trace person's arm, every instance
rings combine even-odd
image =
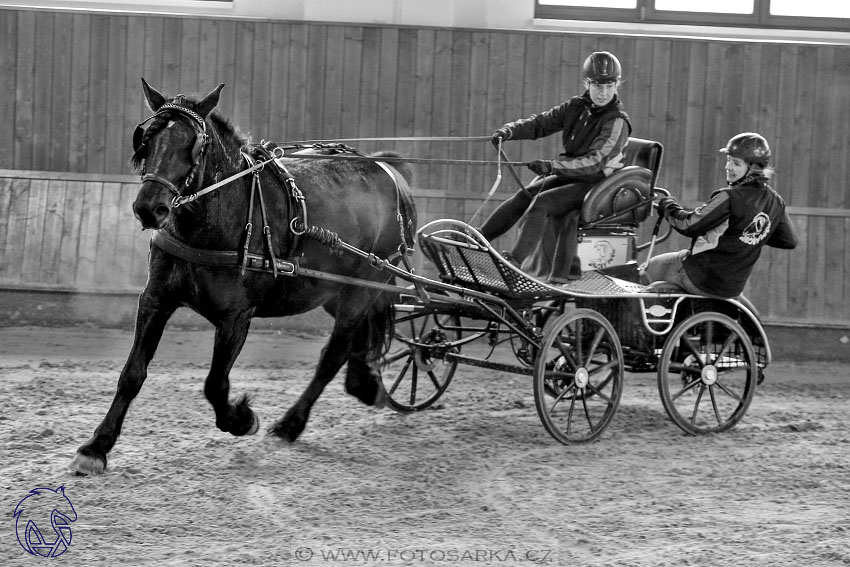
[[[783,214],[776,228],[769,238],[766,243],[769,246],[784,249],[794,249],[798,243],[798,239],[792,222],[786,210],[783,209]]]
[[[563,131],[564,125],[564,118],[569,101],[539,114],[534,114],[527,118],[504,124],[499,130],[508,132],[509,136],[502,139],[505,140],[533,140]]]
[[[614,171],[623,167],[622,162],[624,155],[624,149],[628,141],[630,130],[627,122],[623,118],[617,117],[605,123],[598,137],[593,141],[588,152],[581,156],[552,161],[552,172],[562,178],[571,178],[589,176],[600,173],[607,176]]]
[[[715,192],[707,202],[693,210],[684,209],[673,197],[666,197],[660,200],[658,204],[659,214],[666,218],[672,227],[683,235],[693,238],[704,235],[731,217],[731,200],[725,190],[720,190]]]

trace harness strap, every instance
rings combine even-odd
[[[175,257],[194,264],[217,267],[237,268],[241,266],[250,271],[259,271],[266,272],[272,269],[269,260],[258,254],[248,253],[243,256],[239,251],[228,251],[201,249],[189,246],[173,237],[163,230],[157,230],[152,232],[151,244]],[[279,274],[294,276],[298,273],[298,267],[295,263],[277,259],[274,264]]]
[[[395,257],[400,257],[407,270],[412,273],[414,269],[408,258],[414,253],[414,247],[407,244],[407,229],[412,228],[412,219],[408,218],[406,220],[402,208],[402,191],[396,174],[396,170],[384,162],[378,161],[377,164],[389,175],[393,182],[396,190],[396,206],[397,214],[396,218],[399,226],[399,234],[400,242],[397,252],[388,258],[391,262]]]
[[[243,254],[241,274],[243,277],[245,274],[249,253],[250,240],[252,235],[253,222],[254,196],[255,192],[256,176],[257,174],[255,170],[254,174],[255,176],[250,189],[248,216],[245,229],[245,233],[243,247]],[[250,157],[243,153],[243,156],[250,166],[253,163]]]
[[[239,178],[249,174],[257,170],[261,169],[268,163],[274,160],[274,157],[270,159],[255,163],[252,166],[210,186],[190,195],[175,197],[172,203],[172,207],[177,207],[195,200],[199,197],[207,194]]]
[[[274,276],[275,278],[278,276],[275,261],[276,261],[274,249],[271,236],[271,231],[268,219],[259,173],[259,171],[254,171],[254,187],[255,185],[259,196],[262,220],[264,225],[263,228],[267,250],[270,258]]]

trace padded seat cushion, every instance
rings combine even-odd
[[[653,174],[650,170],[640,166],[632,165],[621,169],[605,179],[588,192],[584,200],[581,213],[581,223],[584,224],[602,221],[606,224],[618,224],[637,225],[648,217],[651,206],[651,189]],[[645,204],[636,208],[630,208],[641,203]]]

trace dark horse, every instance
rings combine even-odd
[[[133,165],[142,167],[142,182],[132,209],[144,228],[155,230],[149,258],[149,277],[139,300],[133,346],[119,378],[113,403],[90,440],[80,447],[70,467],[81,474],[101,474],[106,467],[107,455],[118,438],[129,406],[141,388],[167,322],[179,306],[190,307],[215,325],[214,352],[203,392],[215,411],[216,427],[235,436],[256,433],[259,423],[246,395],[231,402],[229,373],[246,339],[252,318],[295,315],[321,306],[335,318],[331,336],[322,351],[313,378],[298,400],[268,432],[292,442],[304,431],[311,408],[332,378],[347,363],[345,390],[368,405],[382,405],[386,396],[377,365],[392,328],[392,294],[383,286],[391,277],[379,264],[328,245],[341,242],[373,255],[372,259],[394,257],[415,227],[415,215],[408,185],[410,173],[402,163],[396,169],[369,159],[313,159],[286,156],[255,171],[245,175],[193,199],[187,197],[248,169],[261,146],[252,146],[215,111],[223,83],[201,100],[178,95],[170,100],[142,80],[144,95],[154,115],[139,126],[134,137]],[[310,276],[271,273],[270,266],[296,266]],[[300,192],[304,200],[291,197]]]

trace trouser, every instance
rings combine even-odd
[[[488,240],[492,240],[504,234],[526,213],[526,220],[512,255],[518,259],[522,259],[531,252],[540,240],[548,217],[558,217],[575,210],[580,210],[585,196],[592,184],[572,181],[565,181],[554,175],[538,177],[525,188],[516,193],[497,207],[480,228],[480,232]]]
[[[649,283],[659,281],[663,281],[675,284],[688,293],[703,295],[707,294],[698,288],[690,279],[685,270],[683,263],[684,259],[688,257],[690,251],[686,250],[679,250],[681,251],[660,254],[651,258],[646,267],[645,275]]]

